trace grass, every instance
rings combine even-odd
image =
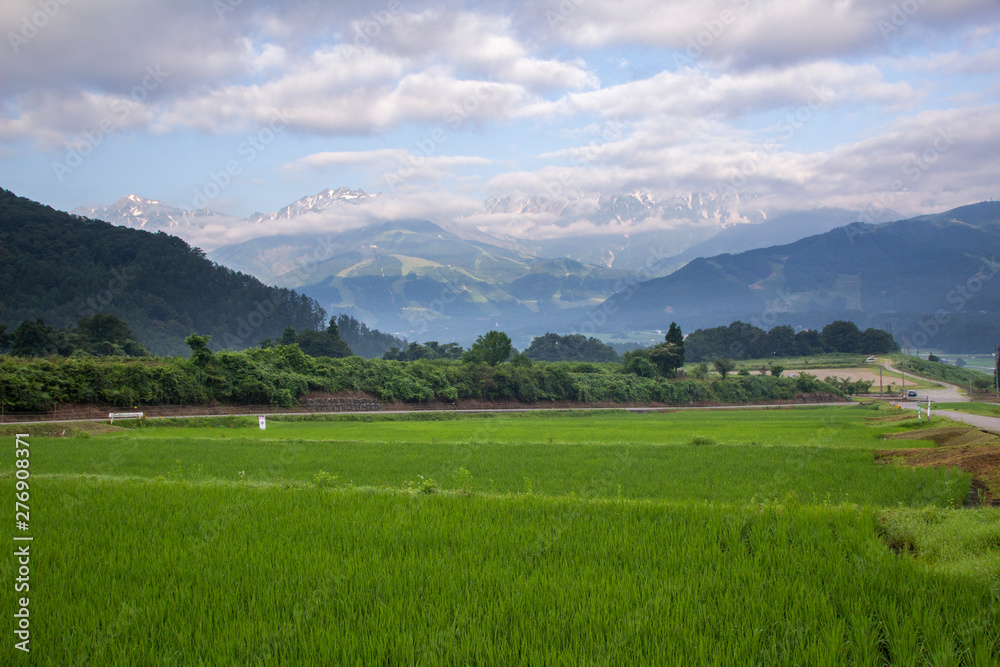
[[[226,665],[330,664],[995,664],[1000,655],[995,629],[1000,621],[1000,526],[996,510],[958,510],[970,480],[960,471],[875,464],[874,450],[920,443],[881,440],[883,433],[918,432],[913,419],[883,421],[887,411],[853,407],[719,412],[455,415],[269,420],[266,432],[249,419],[229,418],[82,434],[31,436],[33,665],[199,664]],[[0,460],[3,486],[13,493],[13,456]],[[0,559],[3,580],[14,581],[14,560]],[[0,604],[13,609],[13,586],[4,585]],[[11,664],[29,664],[8,646]]]
[[[914,356],[898,355],[893,355],[893,367],[912,373],[931,380],[938,380],[956,385],[960,388],[967,388],[970,382],[979,382],[992,381],[992,373],[987,374],[974,369],[962,368],[949,364],[928,361]]]
[[[852,368],[863,367],[867,355],[862,354],[831,353],[806,356],[792,357],[762,358],[736,361],[737,368],[745,367],[752,371],[757,371],[762,367],[774,364],[784,366],[785,372],[803,370],[808,372],[810,368],[817,369],[842,368]],[[690,372],[690,368],[698,364],[686,364],[684,368]],[[706,362],[711,370],[712,365],[711,361]]]
[[[937,403],[932,405],[932,409],[943,410],[949,410],[966,413],[991,417],[1000,417],[1000,405],[994,404],[975,402],[964,402],[960,403]]]

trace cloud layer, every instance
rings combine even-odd
[[[383,191],[457,193],[465,201],[495,194],[647,190],[664,193],[736,189],[791,209],[835,205],[863,209],[884,200],[903,213],[934,210],[996,196],[994,159],[1000,147],[1000,125],[994,122],[1000,103],[1000,5],[994,0],[675,0],[452,2],[359,1],[342,3],[176,0],[131,1],[16,0],[0,6],[0,24],[8,52],[0,61],[0,152],[20,180],[58,204],[66,175],[36,166],[86,148],[98,152],[96,137],[115,136],[154,165],[168,146],[182,146],[194,162],[208,146],[236,145],[249,134],[280,121],[288,131],[284,147],[245,169],[246,180],[225,195],[237,210],[267,209],[253,198],[262,186],[287,190],[286,202],[305,194],[295,184],[350,178],[350,185]],[[91,176],[107,180],[108,201],[129,190],[130,174],[113,170]],[[160,165],[166,193],[190,189],[178,166]],[[98,168],[96,160],[81,165],[79,173]]]

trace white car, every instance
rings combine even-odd
[[[875,356],[869,356],[865,361],[865,363],[875,363],[876,359]]]

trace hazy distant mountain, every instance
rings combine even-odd
[[[581,318],[580,310],[599,304],[627,275],[622,272],[569,260],[541,259],[515,250],[463,238],[423,219],[379,223],[359,229],[316,236],[310,235],[265,237],[217,250],[211,255],[216,261],[269,276],[271,282],[294,288],[318,300],[328,312],[345,312],[381,329],[417,339],[436,338],[465,341],[500,325],[513,334],[535,329],[541,321],[569,326]]]
[[[108,206],[100,207],[79,207],[73,210],[72,214],[105,221],[115,225],[149,231],[163,231],[176,235],[183,236],[183,232],[189,227],[202,228],[206,223],[231,224],[240,220],[207,209],[187,210],[174,207],[157,200],[149,199],[130,193]]]
[[[662,197],[646,192],[637,191],[629,193],[601,194],[597,193],[573,199],[559,200],[534,196],[520,197],[510,195],[494,196],[484,202],[484,211],[488,214],[535,214],[544,213],[557,216],[554,224],[565,227],[583,220],[602,226],[615,224],[634,225],[652,218],[664,221],[685,221],[703,224],[708,223],[718,226],[758,222],[766,218],[766,213],[754,204],[754,199],[742,200],[738,197],[713,193],[689,193]]]
[[[623,270],[648,271],[654,266],[653,276],[667,272],[659,265],[664,258],[677,255],[692,245],[714,236],[724,229],[736,226],[755,227],[768,219],[769,211],[752,196],[723,195],[716,193],[689,193],[660,196],[645,192],[594,194],[574,199],[558,200],[536,197],[495,196],[485,201],[482,219],[491,231],[508,230],[532,241],[540,255],[571,258]],[[491,224],[491,216],[504,222]]]
[[[983,202],[942,213],[875,225],[856,223],[785,245],[696,259],[668,276],[652,280],[611,296],[601,309],[615,314],[607,329],[661,329],[676,320],[687,332],[693,328],[726,324],[737,319],[769,326],[777,322],[811,323],[846,317],[862,322],[874,317],[877,324],[896,321],[908,327],[924,317],[943,312],[945,321],[955,322],[959,317],[1000,312],[1000,280],[992,279],[1000,266],[992,263],[1000,247],[1000,202]],[[910,335],[928,341],[943,324],[911,330]],[[962,288],[973,283],[963,295]]]
[[[486,200],[480,213],[467,219],[432,221],[407,219],[387,221],[376,214],[387,196],[340,187],[304,197],[270,214],[257,213],[247,219],[228,219],[210,211],[186,211],[131,195],[104,209],[76,209],[117,224],[165,230],[183,237],[202,221],[223,221],[225,234],[235,230],[260,236],[210,250],[207,257],[227,267],[253,275],[266,283],[298,289],[317,299],[328,312],[345,312],[383,330],[417,339],[422,336],[467,338],[502,324],[512,332],[537,328],[566,332],[579,330],[589,317],[586,313],[623,286],[666,274],[696,256],[737,251],[792,241],[855,219],[848,211],[826,210],[776,215],[753,197],[723,196],[712,193],[660,196],[644,192],[593,195],[560,201],[535,197],[499,196]],[[213,248],[214,226],[197,245]],[[428,305],[436,300],[447,301],[445,309]]]

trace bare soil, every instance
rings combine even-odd
[[[926,448],[881,450],[876,453],[876,460],[912,466],[939,467],[957,467],[971,474],[973,478],[973,486],[967,504],[972,505],[982,504],[1000,506],[1000,436],[980,429],[965,427],[942,427],[888,435],[885,439],[900,440],[929,440],[935,443],[936,447]]]

